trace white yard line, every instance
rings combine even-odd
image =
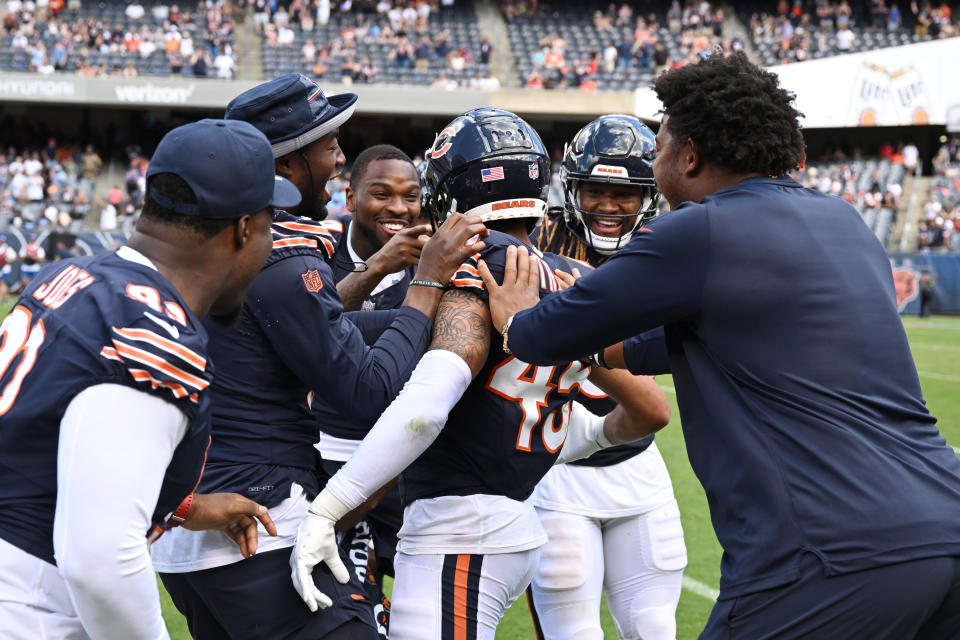
[[[686,575],[684,575],[682,579],[682,588],[692,593],[715,602],[719,595],[719,591]]]
[[[925,377],[953,382],[960,382],[960,376],[955,376],[930,372],[918,371],[918,376]]]
[[[910,344],[911,349],[917,348],[934,349],[940,351],[944,350],[949,351],[960,351],[960,346],[930,342],[926,342],[918,340],[912,340]]]
[[[676,389],[672,386],[661,384],[658,383],[661,389],[668,392],[676,394]]]
[[[952,447],[952,448],[957,455],[960,455],[960,447],[954,447],[956,446]]]

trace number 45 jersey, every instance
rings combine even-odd
[[[527,499],[538,482],[554,463],[565,441],[572,400],[585,400],[581,387],[591,369],[580,362],[540,367],[527,364],[504,352],[500,334],[491,328],[491,344],[487,360],[451,413],[438,438],[401,476],[401,492],[404,503],[438,501],[463,505],[463,501],[445,499],[453,496],[478,498],[461,516],[468,519],[470,510],[493,508],[495,502],[482,496],[500,496],[517,503]],[[477,260],[482,257],[496,279],[502,283],[506,248],[510,245],[527,246],[511,236],[491,230],[484,250],[464,263],[451,281],[454,288],[474,292],[487,302],[487,292],[477,269]],[[559,283],[552,270],[558,268],[569,273],[577,264],[564,258],[534,250],[538,257],[541,297],[559,290]],[[411,528],[418,520],[427,521],[426,513],[413,519],[408,506],[400,549],[411,553]],[[468,547],[441,546],[448,552],[463,552]],[[500,500],[498,514],[511,508]]]
[[[54,263],[33,280],[2,324],[0,350],[0,538],[49,563],[54,563],[53,527],[57,490],[57,455],[61,420],[71,400],[86,388],[100,384],[119,384],[157,396],[179,407],[191,424],[168,466],[147,535],[153,540],[165,527],[166,518],[195,487],[200,476],[209,439],[209,414],[206,390],[212,378],[212,368],[205,355],[206,333],[198,319],[193,315],[176,289],[139,253],[125,246],[116,252]],[[103,487],[105,496],[91,496],[91,518],[109,505],[110,487]],[[129,429],[138,429],[138,415],[129,415]]]

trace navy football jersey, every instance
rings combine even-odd
[[[553,465],[566,438],[571,402],[581,396],[580,384],[586,380],[591,368],[578,361],[554,366],[539,367],[530,365],[503,351],[500,333],[493,331],[487,360],[451,413],[438,438],[402,475],[401,491],[405,505],[417,499],[451,495],[494,494],[522,501],[530,495],[537,483]],[[506,247],[526,245],[508,234],[492,231],[485,241],[486,247],[465,262],[451,280],[452,287],[476,293],[486,302],[487,292],[477,269],[477,261],[482,257],[496,279],[502,282]],[[560,289],[553,271],[556,267],[570,273],[575,263],[550,253],[538,253],[541,298]]]
[[[209,353],[219,368],[212,390],[213,439],[201,490],[238,492],[270,508],[289,498],[291,482],[300,484],[310,498],[318,492],[325,475],[320,472],[315,443],[319,440],[317,399],[324,397],[327,406],[337,409],[355,424],[371,425],[400,389],[428,344],[431,322],[421,311],[407,307],[400,310],[375,347],[368,347],[360,330],[344,315],[330,266],[344,229],[339,220],[315,221],[282,213],[273,225],[273,250],[249,290],[237,322],[228,328],[208,319]]]
[[[48,267],[29,285],[1,326],[0,356],[0,538],[45,561],[54,563],[53,528],[57,488],[57,456],[60,422],[72,398],[90,386],[109,383],[128,386],[171,402],[188,417],[190,425],[167,470],[148,534],[153,540],[165,527],[165,519],[198,484],[209,439],[208,389],[214,372],[206,354],[206,332],[172,284],[152,268],[110,253],[58,262]],[[138,428],[136,416],[130,416],[130,429]],[[130,249],[120,249],[135,257],[140,257]]]
[[[588,268],[596,268],[609,257],[594,250],[582,242],[568,229],[561,213],[545,217],[530,236],[537,248],[573,259],[582,264],[578,267],[583,272]],[[608,466],[622,462],[635,456],[647,449],[654,440],[655,436],[651,435],[637,441],[600,450],[587,458],[568,463],[579,466]],[[616,403],[607,397],[606,408],[599,401],[587,405],[591,411],[602,415],[611,410]]]

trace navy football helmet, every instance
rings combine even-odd
[[[451,211],[480,216],[484,222],[516,218],[529,218],[532,227],[544,216],[550,177],[549,154],[535,130],[519,116],[504,110],[483,108],[472,110],[456,118],[438,134],[426,158],[422,189],[426,196],[426,208],[435,224],[442,224]]]
[[[424,155],[424,160],[416,166],[420,188],[421,202],[421,216],[426,216],[429,209],[429,205],[432,194],[426,179],[426,171],[429,161],[429,148]]]
[[[655,153],[655,141],[653,132],[637,118],[625,115],[605,115],[584,126],[566,147],[560,172],[564,195],[564,220],[570,232],[598,253],[611,256],[626,244],[635,230],[657,214],[660,195],[654,180],[652,166]],[[630,185],[641,188],[642,204],[637,212],[623,215],[598,214],[585,211],[580,207],[580,189],[583,182]],[[636,215],[636,220],[628,227],[622,225],[618,236],[602,236],[592,232],[589,225],[590,216],[628,219]]]

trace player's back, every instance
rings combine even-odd
[[[489,354],[485,363],[451,413],[445,427],[433,445],[403,474],[403,495],[406,505],[417,499],[448,495],[463,496],[477,494],[499,495],[521,502],[528,497],[536,484],[553,464],[566,436],[571,401],[578,397],[590,368],[579,362],[543,367],[529,365],[504,352],[501,335],[491,329]],[[487,293],[477,270],[477,261],[481,256],[497,280],[502,280],[507,246],[525,246],[519,239],[492,230],[484,250],[467,261],[452,279],[453,288],[474,293],[486,301]],[[560,289],[559,281],[552,271],[558,268],[569,273],[576,264],[553,254],[537,252],[541,297]]]
[[[168,470],[152,522],[157,526],[195,486],[201,472],[209,431],[205,390],[211,382],[212,368],[205,355],[206,333],[175,288],[138,253],[127,248],[113,253],[56,262],[33,280],[3,323],[0,356],[0,467],[0,537],[53,564],[52,532],[57,483],[57,452],[61,419],[72,399],[86,388],[99,384],[118,384],[153,394],[175,404],[192,423]],[[131,416],[130,429],[137,428],[137,416]]]

